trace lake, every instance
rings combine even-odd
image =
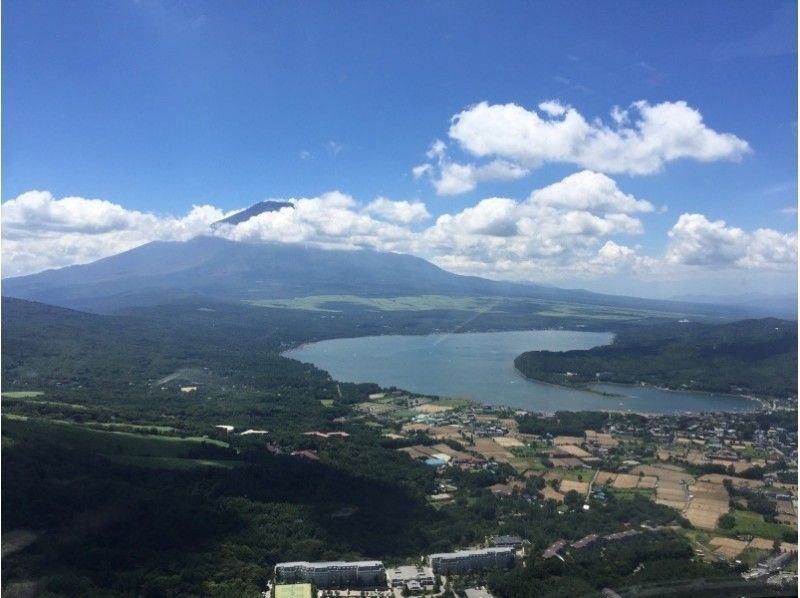
[[[337,380],[351,382],[373,382],[385,387],[392,386],[420,394],[470,398],[488,404],[540,412],[594,410],[630,411],[646,413],[662,413],[712,411],[749,411],[758,406],[757,402],[734,396],[687,392],[674,392],[648,387],[608,384],[595,385],[598,391],[624,395],[609,397],[591,392],[561,387],[526,379],[514,368],[513,359],[522,352],[533,350],[563,351],[589,348],[610,343],[614,335],[609,333],[551,330],[419,335],[415,336],[391,335],[336,339],[307,344],[283,354],[289,357],[310,363],[327,371]]]

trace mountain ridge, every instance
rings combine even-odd
[[[584,304],[680,311],[691,304],[602,294],[535,284],[499,281],[451,273],[417,256],[371,250],[330,250],[296,244],[237,242],[214,236],[199,236],[185,242],[155,241],[97,261],[3,280],[3,295],[81,310],[108,312],[131,306],[161,304],[189,298],[211,298],[230,301],[255,301],[268,298],[286,298],[315,295],[352,295],[372,297],[392,297],[418,295],[525,297]],[[717,316],[717,306],[693,306],[702,314]],[[724,317],[743,317],[748,312],[729,307]]]

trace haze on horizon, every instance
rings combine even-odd
[[[160,0],[74,4],[11,1],[4,4],[3,71],[2,265],[4,278],[98,259],[155,240],[182,240],[209,233],[237,241],[302,243],[324,248],[369,249],[416,254],[452,272],[649,297],[795,292],[797,285],[797,13],[795,4],[707,2],[701,7],[622,3],[571,6],[463,4],[350,5],[343,11],[319,2],[290,5],[248,3],[234,12],[215,2],[173,3]],[[292,201],[295,207],[262,214],[236,226],[209,227],[212,223],[268,197]],[[670,12],[680,9],[681,20],[669,20]]]

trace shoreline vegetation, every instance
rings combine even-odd
[[[746,320],[723,325],[687,324],[680,327],[663,325],[620,332],[610,344],[592,349],[560,352],[550,351],[531,351],[520,354],[514,361],[515,367],[525,378],[606,395],[591,386],[604,383],[628,386],[642,386],[670,392],[688,392],[727,396],[759,401],[797,396],[797,323],[769,318],[758,320]]]

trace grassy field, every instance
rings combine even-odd
[[[474,402],[468,399],[452,398],[446,398],[430,403],[437,406],[446,407],[457,409],[467,407]]]
[[[577,481],[590,482],[594,475],[594,470],[580,469],[555,468],[550,470],[551,471],[560,475],[563,479]]]
[[[642,496],[646,498],[651,498],[655,493],[655,489],[651,488],[616,488],[611,491],[619,499],[632,499],[638,496]]]
[[[531,298],[507,297],[456,297],[437,295],[429,295],[390,297],[365,297],[350,295],[314,295],[309,296],[281,299],[262,299],[250,301],[253,305],[264,307],[336,312],[356,308],[383,311],[406,311],[457,310],[475,312],[518,312],[522,310],[547,318],[557,320],[575,318],[582,318],[615,321],[633,321],[645,318],[668,318],[673,319],[684,314],[654,310],[592,305]]]
[[[3,415],[4,433],[13,437],[26,437],[33,440],[52,441],[70,448],[107,455],[180,458],[185,457],[197,457],[196,452],[204,447],[229,448],[228,443],[203,437],[191,437],[183,438],[175,436],[151,435],[120,431],[100,430],[70,423],[29,419],[23,420]]]
[[[44,395],[44,392],[40,391],[13,391],[9,392],[3,392],[1,396],[4,398],[15,399],[22,399],[33,398]]]
[[[729,513],[734,516],[736,522],[735,527],[729,530],[719,529],[715,531],[720,535],[730,536],[741,535],[749,535],[772,539],[781,538],[785,532],[795,533],[789,526],[776,523],[765,522],[762,515],[750,511],[734,510]]]
[[[42,400],[37,397],[44,393],[40,393],[35,396],[8,396],[4,394],[3,397],[6,403],[11,402],[24,403],[38,405],[45,405],[76,410],[87,410],[87,406],[71,403],[66,403],[55,401]],[[11,393],[15,395],[23,395],[28,393]]]
[[[342,304],[350,306],[385,311],[459,310],[474,311],[488,308],[492,308],[498,304],[498,298],[453,297],[434,295],[408,296],[387,298],[374,297],[364,297],[349,295],[319,295],[284,299],[268,299],[252,301],[252,304],[264,307],[285,308],[315,311],[339,311]]]
[[[770,553],[768,550],[761,550],[753,548],[746,548],[738,557],[738,559],[748,566],[751,567],[768,557]]]
[[[112,423],[111,423],[94,423],[90,424],[87,424],[87,427],[95,427],[105,429],[122,431],[131,430],[153,431],[159,433],[167,433],[175,431],[176,429],[170,426],[165,426],[145,424]]]

